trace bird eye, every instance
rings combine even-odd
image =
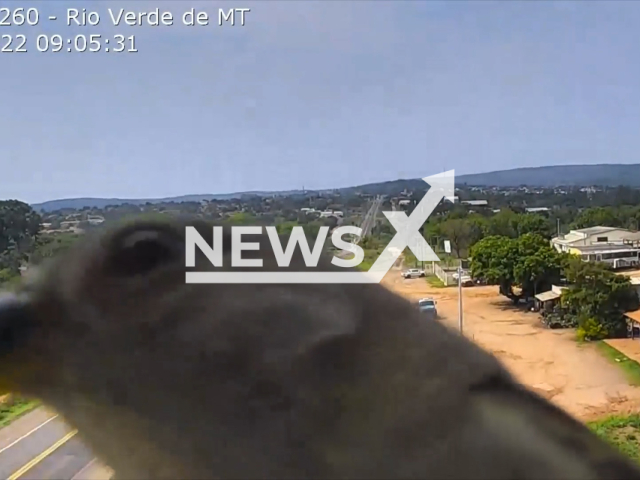
[[[181,257],[183,241],[176,232],[160,228],[156,229],[150,228],[125,232],[113,241],[112,252],[109,256],[107,263],[109,271],[117,275],[130,276],[148,273],[164,265],[175,262]]]

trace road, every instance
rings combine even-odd
[[[112,472],[97,461],[91,451],[82,442],[74,430],[64,423],[55,413],[40,408],[25,415],[0,431],[0,478],[10,480],[108,480]]]
[[[371,233],[371,231],[375,225],[375,221],[377,217],[379,209],[382,205],[383,201],[383,196],[377,196],[373,201],[363,220],[361,227],[362,229],[362,234],[360,238],[361,239],[365,237]]]

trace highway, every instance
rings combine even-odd
[[[373,201],[369,209],[365,215],[363,221],[361,225],[362,231],[361,239],[365,237],[371,233],[371,231],[375,225],[375,221],[377,217],[379,210],[382,205],[383,201],[383,196],[377,196]]]
[[[98,462],[92,452],[83,444],[76,431],[67,425],[54,413],[42,408],[27,414],[0,430],[0,479],[13,480],[108,480],[111,476],[111,471]]]

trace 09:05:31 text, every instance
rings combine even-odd
[[[36,50],[40,52],[50,52],[54,53],[63,51],[72,52],[98,52],[103,51],[117,53],[125,52],[132,53],[137,53],[136,42],[135,36],[114,35],[112,39],[104,38],[99,34],[86,35],[80,34],[65,40],[61,35],[57,34],[49,35],[41,34],[36,37],[35,46]],[[2,35],[0,43],[0,53],[28,53],[28,41],[26,35],[19,34],[17,35]]]

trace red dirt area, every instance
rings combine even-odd
[[[532,388],[577,418],[587,420],[609,414],[631,412],[640,410],[640,388],[629,385],[622,370],[601,355],[593,345],[581,345],[576,342],[573,330],[549,330],[541,323],[539,314],[514,307],[508,299],[499,295],[497,286],[475,286],[463,289],[463,306],[464,334],[486,350],[495,354],[520,382]],[[393,268],[381,282],[388,288],[413,301],[426,297],[435,298],[441,322],[453,328],[458,329],[458,287],[437,288],[430,285],[422,278],[406,280],[400,276],[400,270]]]

